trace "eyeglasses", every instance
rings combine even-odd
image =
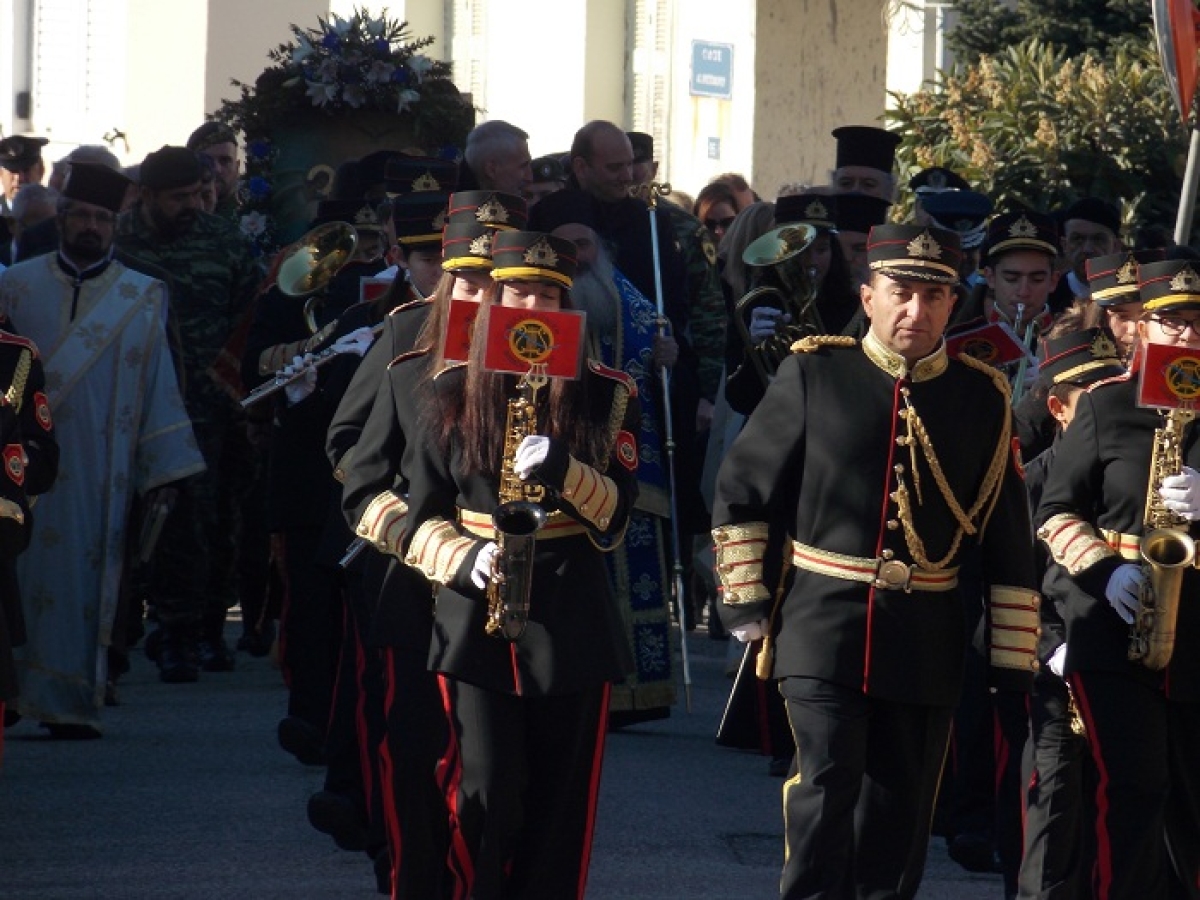
[[[110,212],[101,210],[87,210],[79,208],[72,208],[67,210],[63,213],[64,217],[72,221],[81,223],[85,222],[94,221],[98,224],[105,225],[111,225],[115,222],[116,216]]]
[[[728,230],[736,218],[735,215],[720,219],[716,219],[708,218],[703,221],[704,226],[710,231],[715,231],[719,229],[724,230]]]
[[[1190,319],[1177,316],[1157,316],[1151,316],[1151,320],[1157,323],[1165,335],[1172,337],[1177,337],[1183,334],[1186,329],[1190,327],[1194,335],[1200,336],[1200,319]]]

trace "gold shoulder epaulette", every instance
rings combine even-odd
[[[851,347],[856,346],[858,342],[856,338],[844,335],[809,335],[794,342],[789,349],[793,353],[806,353],[813,352],[823,347],[829,346],[834,347]]]
[[[389,362],[388,367],[389,369],[401,363],[424,355],[429,352],[429,348],[410,350],[402,353]]]
[[[1007,379],[999,370],[967,353],[961,353],[956,357],[960,362],[990,377],[1000,393],[1007,399],[1011,396],[1011,388]]]
[[[393,308],[388,315],[394,315],[417,308],[423,307],[432,303],[432,299],[415,299],[399,305]]]
[[[612,368],[594,360],[588,360],[588,367],[594,373],[611,379],[620,382],[628,391],[631,396],[637,396],[637,388],[636,383],[632,377],[622,370]]]

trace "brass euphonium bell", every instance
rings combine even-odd
[[[352,225],[344,222],[328,222],[309,231],[287,250],[278,268],[276,283],[282,294],[298,298],[306,298],[303,315],[311,333],[317,333],[315,314],[322,293],[340,269],[351,259],[358,245],[358,233]]]
[[[742,255],[743,263],[751,267],[770,270],[779,284],[753,287],[735,305],[734,322],[743,341],[747,355],[765,387],[796,340],[825,331],[816,304],[818,287],[815,270],[808,265],[803,255],[814,243],[818,235],[817,228],[806,223],[795,223],[782,226],[765,233],[747,246]],[[756,344],[751,339],[748,322],[757,307],[771,307],[791,316],[791,322],[777,330],[776,334]],[[761,274],[751,280],[761,280]]]

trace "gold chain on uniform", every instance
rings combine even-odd
[[[928,433],[909,399],[909,388],[901,388],[905,409],[899,413],[906,423],[908,434],[901,440],[910,450],[911,466],[918,504],[924,504],[921,498],[916,453],[918,443],[943,498],[959,525],[946,555],[936,562],[929,559],[923,542],[915,530],[909,493],[901,473],[902,469],[897,467],[897,488],[892,497],[898,508],[898,515],[913,562],[922,569],[936,571],[945,568],[955,556],[965,535],[975,535],[978,530],[974,520],[988,503],[994,500],[1006,460],[1010,427],[1006,416],[1006,424],[980,488],[979,495],[969,511],[964,511],[954,495],[942,469]]]

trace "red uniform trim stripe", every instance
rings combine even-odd
[[[352,637],[355,656],[355,683],[356,693],[354,719],[358,743],[359,761],[363,779],[364,796],[369,799],[373,796],[377,772],[374,760],[375,750],[371,745],[366,712],[366,685],[367,675],[366,654],[357,625],[352,621],[348,621],[346,626],[354,629]],[[346,604],[347,620],[353,619]]]
[[[607,731],[608,712],[611,687],[611,683],[604,683],[600,700],[600,710],[594,744],[592,771],[588,793],[587,820],[581,857],[577,896],[577,900],[583,900],[585,891],[595,827],[595,823],[603,758]]]
[[[452,900],[468,900],[473,890],[474,872],[470,854],[462,834],[457,802],[462,778],[461,752],[457,732],[455,728],[448,678],[439,673],[437,677],[445,714],[449,727],[447,749],[437,764],[445,798],[450,828],[450,839],[447,866],[454,878],[452,889]]]
[[[1080,673],[1068,675],[1092,748],[1092,757],[1096,766],[1098,778],[1095,792],[1097,812],[1095,828],[1097,844],[1093,885],[1096,891],[1096,900],[1109,900],[1113,883],[1111,837],[1108,827],[1110,812],[1108,796],[1110,777],[1090,706],[1090,698]]]

